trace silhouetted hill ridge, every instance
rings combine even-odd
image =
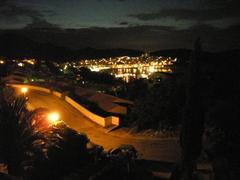
[[[59,61],[76,60],[83,59],[98,58],[102,58],[122,56],[139,56],[144,53],[138,50],[126,49],[121,48],[117,49],[96,49],[89,47],[77,50],[73,50],[69,48],[57,46],[49,43],[40,43],[21,35],[13,33],[0,33],[0,56],[2,56],[10,59],[13,58],[30,58],[45,59]],[[216,63],[216,61],[239,61],[240,53],[239,49],[220,52],[203,52],[203,61],[209,62]],[[155,56],[173,57],[177,57],[180,64],[184,64],[188,62],[190,55],[191,57],[192,49],[165,49],[167,50],[162,50],[151,52],[150,51],[150,55]]]
[[[234,50],[229,50],[218,52],[211,52],[203,51],[202,53],[202,57],[201,61],[203,62],[210,63],[224,62],[229,61],[227,62],[236,61],[240,61],[240,50],[238,49],[232,49]],[[191,56],[192,52],[192,50],[190,49],[168,49],[166,50],[162,50],[151,52],[150,55],[154,56],[173,57],[177,57],[178,59],[179,63],[184,64],[188,62]]]
[[[121,56],[138,56],[142,54],[142,51],[127,49],[96,49],[88,47],[83,49],[75,50],[65,47],[61,47],[48,43],[40,43],[32,40],[26,37],[11,33],[6,33],[1,35],[0,36],[0,42],[1,40],[0,49],[0,56],[11,58],[29,58],[48,59],[52,59],[57,61],[74,60],[78,60],[84,58],[103,58]]]

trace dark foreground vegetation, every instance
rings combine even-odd
[[[212,165],[215,180],[236,180],[240,178],[239,170],[240,168],[240,154],[239,156],[240,145],[239,141],[240,135],[240,127],[238,121],[240,117],[239,105],[240,95],[239,97],[240,83],[238,76],[240,65],[238,59],[239,55],[237,55],[232,59],[227,59],[231,57],[224,56],[211,60],[217,62],[212,65],[208,62],[204,61],[204,57],[202,52],[200,40],[196,40],[194,47],[194,50],[190,59],[190,64],[187,72],[186,87],[186,97],[181,126],[180,143],[182,150],[182,159],[180,167],[175,173],[176,179],[183,177],[184,180],[188,180],[197,179],[194,175],[195,170],[200,158],[204,156]],[[229,65],[226,70],[225,66],[226,61]],[[218,61],[220,60],[225,60],[222,62]],[[208,66],[204,65],[205,62]]]
[[[94,180],[101,179],[152,179],[152,175],[145,170],[138,167],[134,163],[137,156],[137,152],[134,147],[127,145],[123,145],[106,153],[103,148],[90,142],[86,135],[81,134],[70,128],[62,122],[55,124],[51,124],[47,119],[48,109],[37,109],[29,112],[26,108],[26,98],[22,97],[14,97],[12,90],[1,87],[0,106],[0,163],[6,164],[9,175],[29,180],[36,180],[75,179],[90,179]],[[5,176],[0,176],[3,180]]]

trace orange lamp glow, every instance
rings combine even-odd
[[[59,113],[55,112],[53,112],[48,115],[48,119],[51,124],[56,124],[60,122],[60,117]]]
[[[29,88],[23,87],[22,86],[21,91],[24,95],[25,94],[27,93],[28,89]]]

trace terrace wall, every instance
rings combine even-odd
[[[25,87],[29,89],[30,89],[47,93],[50,93],[59,98],[61,98],[71,105],[72,106],[89,119],[95,123],[103,127],[114,126],[119,126],[119,118],[114,116],[104,117],[102,117],[91,112],[87,109],[75,101],[71,98],[67,96],[64,96],[62,93],[45,88],[38,86],[29,85],[17,84],[9,84],[7,85],[16,88],[20,88]]]

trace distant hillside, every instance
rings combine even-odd
[[[226,61],[230,62],[233,61],[240,61],[239,59],[240,57],[240,50],[236,50],[238,49],[234,50],[231,50],[219,52],[203,52],[202,56],[203,54],[202,62],[213,63],[221,62]],[[170,49],[166,50],[161,50],[153,52],[152,52],[149,54],[155,56],[172,57],[177,57],[179,63],[183,64],[187,62],[191,56],[192,50],[188,49]]]
[[[186,63],[186,61],[188,61],[191,54],[192,50],[188,49],[168,49],[166,50],[162,50],[151,52],[150,55],[155,56],[171,57],[177,57],[180,62],[182,63]]]
[[[89,48],[85,48],[77,51],[75,51],[77,57],[86,58],[92,58],[109,57],[127,56],[133,57],[138,56],[139,56],[144,53],[142,51],[127,49],[99,49]]]
[[[0,56],[11,58],[22,58],[26,57],[27,58],[50,59],[58,61],[71,60],[77,60],[83,58],[101,58],[105,57],[128,56],[138,56],[142,54],[141,51],[126,49],[100,49],[86,48],[78,50],[73,50],[69,48],[56,46],[52,44],[46,43],[42,43],[36,42],[30,39],[23,36],[12,33],[7,33],[0,35]]]
[[[53,60],[58,61],[73,60],[77,60],[85,58],[87,59],[92,58],[98,58],[124,56],[129,56],[133,57],[135,56],[139,56],[144,53],[142,51],[127,49],[102,49],[86,48],[78,50],[73,50],[69,48],[65,47],[61,47],[48,43],[40,43],[32,40],[22,35],[14,33],[9,32],[7,33],[0,33],[0,56],[11,58],[32,58]],[[214,53],[204,52],[203,55],[203,61],[207,62],[226,61],[238,60],[240,56],[240,50],[229,50],[231,51],[226,51]],[[169,49],[167,50],[163,50],[152,52],[149,54],[155,56],[174,57],[178,57],[178,64],[184,64],[188,61],[191,54],[192,50],[188,49]]]
[[[0,56],[3,56],[9,58],[25,58],[23,57],[30,58],[54,58],[52,59],[66,57],[72,54],[71,50],[61,47],[57,47],[53,45],[49,44],[43,44],[33,41],[30,39],[14,34],[4,34],[0,36],[0,41],[2,42],[0,45]]]
[[[189,56],[192,50],[188,49],[168,49],[164,50],[160,50],[156,51],[150,53],[150,55],[156,56],[175,57],[181,56],[182,57],[187,56],[185,57]]]

